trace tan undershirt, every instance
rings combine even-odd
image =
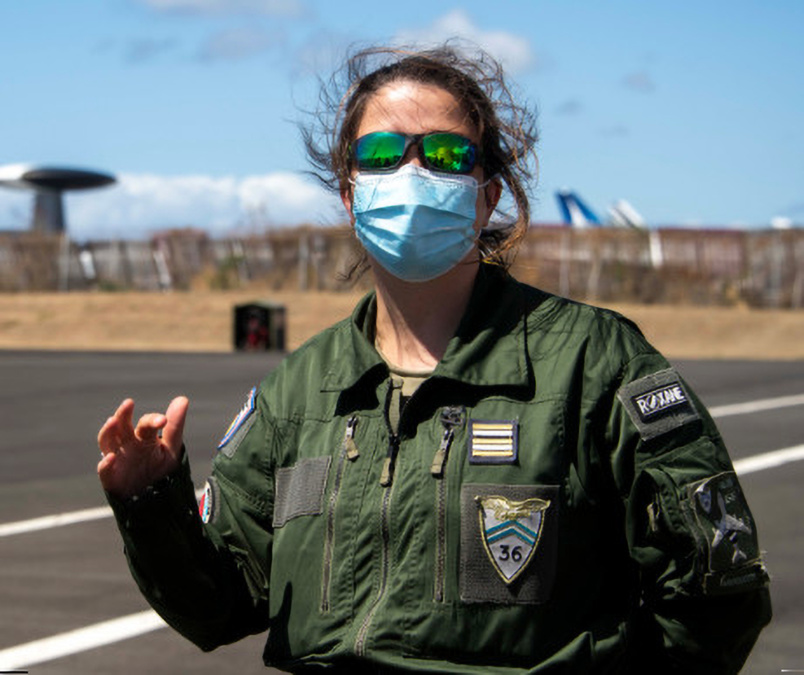
[[[378,347],[375,340],[375,348],[388,366],[390,372],[392,391],[389,400],[388,419],[392,430],[395,435],[398,431],[399,420],[402,410],[409,399],[426,379],[432,374],[432,370],[420,371],[409,371],[398,368],[391,363]]]

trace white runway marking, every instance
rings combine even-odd
[[[0,538],[13,535],[31,532],[78,523],[112,517],[112,511],[110,507],[104,506],[45,516],[27,520],[13,522],[0,525]],[[196,490],[196,498],[200,499],[204,491]]]
[[[0,670],[10,670],[23,668],[113,643],[165,627],[166,623],[154,612],[150,610],[103,622],[43,639],[34,641],[0,651]]]
[[[780,397],[714,407],[708,408],[710,415],[714,418],[719,418],[743,414],[748,414],[775,409],[784,408],[799,405],[804,405],[804,394],[795,395]]]
[[[791,462],[804,460],[804,445],[800,445],[792,447],[769,452],[754,456],[735,460],[733,463],[737,474],[742,475],[780,466]]]
[[[77,511],[45,516],[32,519],[4,524],[0,524],[0,537],[3,537],[72,524],[105,518],[112,515],[111,507],[96,507]]]
[[[0,651],[0,671],[23,668],[138,636],[165,627],[165,622],[154,612],[149,610],[53,636]],[[4,524],[0,524],[0,537],[8,536],[110,517],[113,513],[109,507],[97,507]],[[733,461],[737,475],[743,475],[781,466],[787,463],[804,460],[804,444],[740,459]],[[804,404],[804,394],[708,408],[711,415],[716,418],[752,413]],[[197,491],[198,498],[204,491]]]

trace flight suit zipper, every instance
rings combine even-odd
[[[330,608],[330,598],[331,572],[335,533],[335,512],[344,474],[347,459],[354,462],[359,456],[359,451],[354,440],[355,428],[357,424],[357,416],[353,415],[348,419],[340,452],[332,491],[328,502],[322,574],[322,581],[321,612],[328,612]]]
[[[401,425],[401,409],[399,413],[399,421],[395,429],[391,421],[390,409],[392,405],[398,405],[401,385],[392,379],[389,383],[386,399],[385,412],[385,420],[388,433],[388,447],[381,474],[380,483],[383,489],[380,512],[380,534],[381,540],[380,573],[377,593],[358,631],[353,649],[358,657],[364,656],[368,632],[374,616],[384,596],[386,590],[390,565],[390,506],[395,466],[400,446],[400,437],[398,431]]]
[[[455,433],[455,428],[463,424],[464,413],[462,408],[450,407],[442,410],[440,417],[443,430],[440,444],[431,465],[431,473],[436,480],[436,535],[434,581],[434,602],[444,602],[445,572],[447,551],[446,538],[447,499],[445,473],[449,452]]]
[[[380,575],[377,593],[358,631],[354,648],[355,654],[359,657],[364,657],[367,634],[372,621],[386,590],[390,565],[390,506],[392,487],[393,467],[399,447],[399,438],[397,434],[391,434],[389,438],[389,445],[387,458],[390,462],[386,461],[386,469],[390,468],[387,475],[387,483],[383,483],[383,493],[380,514],[381,554]]]

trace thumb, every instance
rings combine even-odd
[[[183,432],[187,413],[189,406],[189,401],[185,396],[180,396],[173,399],[166,410],[165,416],[167,419],[167,423],[163,429],[162,440],[172,454],[177,455],[181,449],[183,442]]]

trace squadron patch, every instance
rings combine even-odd
[[[704,591],[708,593],[724,593],[764,584],[768,576],[762,564],[754,523],[739,483],[733,472],[726,472],[687,486],[688,501],[702,553],[704,573]]]
[[[480,526],[485,549],[495,569],[506,584],[510,584],[521,575],[533,557],[541,537],[544,512],[550,507],[550,501],[537,498],[532,498],[521,501],[513,501],[500,496],[475,497],[479,510]]]
[[[220,441],[217,447],[219,451],[223,451],[227,456],[231,457],[234,453],[243,437],[247,432],[255,420],[253,414],[256,408],[257,386],[251,389],[246,402],[242,408],[232,421],[223,437]]]
[[[518,454],[518,425],[516,421],[495,421],[469,420],[469,463],[474,464],[511,464],[516,462]]]
[[[620,387],[617,395],[643,439],[648,440],[663,434],[688,423],[699,419],[699,415],[694,406],[677,373],[672,369],[665,369]]]

